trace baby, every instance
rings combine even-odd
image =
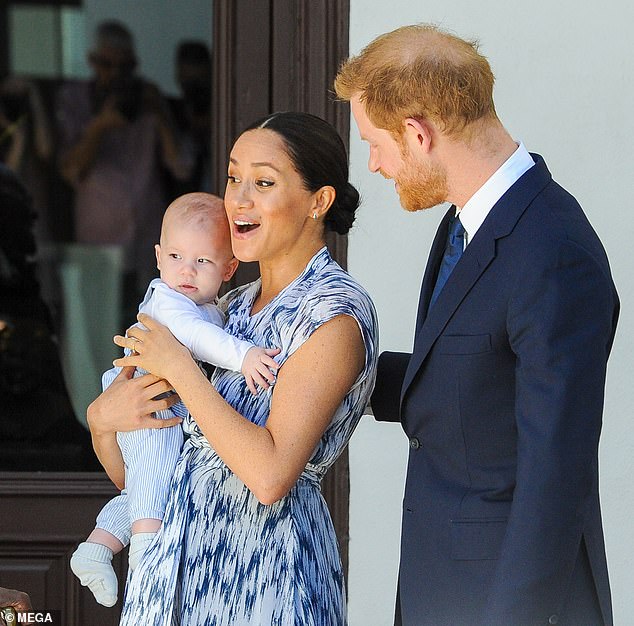
[[[267,380],[280,366],[272,359],[280,350],[261,348],[232,336],[223,330],[224,315],[215,305],[219,287],[232,276],[238,264],[231,250],[229,227],[221,198],[204,193],[189,193],[174,200],[165,211],[159,244],[155,246],[160,279],[153,280],[139,309],[168,327],[174,336],[190,350],[195,358],[223,368],[242,372],[252,393],[257,393],[257,385],[268,386]],[[182,427],[150,429],[116,434],[125,464],[125,490],[105,506],[97,517],[96,527],[85,542],[81,543],[70,559],[70,567],[83,585],[89,587],[99,604],[112,607],[117,601],[118,583],[111,561],[129,542],[129,566],[132,571],[152,541],[162,522],[171,478],[183,443]],[[156,418],[185,417],[188,411],[180,401],[168,410],[157,412]],[[119,367],[105,372],[102,383],[105,390],[119,373]]]

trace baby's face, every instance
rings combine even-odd
[[[180,223],[173,223],[163,231],[161,245],[156,246],[157,263],[161,279],[171,288],[185,295],[197,304],[206,304],[215,300],[222,283],[230,278],[235,268],[236,262],[227,243],[227,237],[219,236],[212,228]]]

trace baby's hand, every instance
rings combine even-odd
[[[257,385],[266,390],[275,380],[275,376],[279,366],[272,357],[280,353],[280,349],[266,349],[255,346],[248,350],[243,360],[241,371],[245,377],[246,382],[249,389],[253,395],[257,395]]]

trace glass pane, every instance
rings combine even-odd
[[[86,59],[86,42],[84,12],[82,8],[14,5],[9,9],[10,57],[10,70],[12,74],[43,78],[83,78],[89,75]]]
[[[62,76],[65,78],[88,78],[90,75],[89,69],[86,59],[88,44],[86,36],[85,17],[85,13],[84,9],[75,7],[66,7],[61,9],[61,35],[62,57]]]
[[[10,66],[12,73],[31,76],[52,77],[58,76],[61,71],[61,53],[59,43],[59,9],[49,7],[11,6],[9,13],[10,53]]]

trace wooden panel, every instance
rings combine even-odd
[[[121,600],[112,609],[98,605],[89,591],[82,586],[69,569],[70,556],[79,542],[83,541],[93,528],[97,514],[106,501],[118,493],[104,473],[20,472],[0,472],[0,580],[3,585],[27,591],[36,610],[58,610],[62,612],[62,623],[66,626],[115,626],[119,621]],[[114,558],[114,566],[120,581],[119,597],[122,598],[127,566],[127,552]]]
[[[348,28],[349,10],[348,3],[337,0],[276,0],[273,4],[271,66],[271,111],[294,110],[312,113],[325,119],[336,127],[348,147],[349,135],[349,103],[335,102],[332,87],[339,65],[348,55]],[[328,232],[327,244],[333,256],[343,268],[347,268],[347,237]]]
[[[218,0],[214,5],[213,42],[213,54],[214,72],[212,94],[212,161],[214,169],[212,176],[214,192],[222,197],[225,189],[228,157],[233,141],[246,126],[270,111],[270,2],[266,0]],[[254,280],[259,276],[257,263],[241,263],[236,274],[228,285],[228,289]]]
[[[213,136],[216,190],[222,195],[226,178],[226,163],[232,141],[245,126],[264,115],[275,111],[294,110],[309,112],[323,117],[334,125],[348,146],[349,130],[349,109],[347,104],[334,102],[332,95],[332,84],[340,63],[348,56],[349,0],[262,0],[258,2],[219,0],[214,3],[214,70]],[[347,571],[349,486],[347,449],[325,478],[322,486],[324,495],[329,505],[339,540],[344,566]],[[347,264],[347,237],[329,233],[326,242],[334,258],[345,268]],[[255,279],[258,275],[257,264],[241,264],[229,288]]]

